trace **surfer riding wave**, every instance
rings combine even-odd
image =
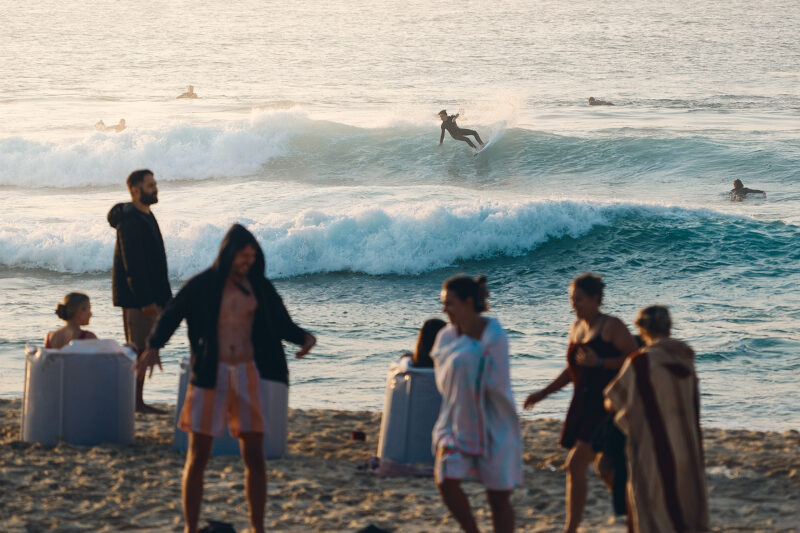
[[[472,135],[482,147],[484,144],[477,132],[473,130],[465,129],[460,128],[456,123],[459,114],[452,115],[448,116],[447,112],[444,109],[439,112],[439,116],[442,122],[441,129],[441,133],[439,145],[443,143],[445,131],[448,131],[453,139],[466,142],[472,149],[478,149],[467,136]]]

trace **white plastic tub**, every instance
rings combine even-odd
[[[288,428],[288,386],[283,383],[266,380],[266,393],[263,398],[262,409],[265,414],[264,453],[267,459],[281,458],[286,455]],[[175,450],[185,452],[188,447],[188,434],[179,428],[177,424],[185,398],[190,372],[188,359],[183,359],[180,364],[179,386],[173,444]],[[212,447],[212,455],[216,456],[233,455],[240,455],[239,441],[230,435],[226,425],[225,434],[221,437],[215,438]]]
[[[438,416],[441,403],[441,396],[436,387],[433,370],[428,368],[416,368],[409,365],[405,358],[399,363],[392,364],[387,376],[386,389],[378,447],[378,457],[404,463],[431,463],[434,459],[431,451],[432,431]]]
[[[20,440],[27,442],[41,442],[52,446],[63,440],[71,444],[92,446],[102,443],[131,444],[134,438],[135,384],[134,362],[136,356],[130,349],[121,347],[115,340],[76,340],[60,350],[26,346],[26,366]]]

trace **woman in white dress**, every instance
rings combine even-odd
[[[443,500],[463,530],[470,533],[478,531],[468,498],[461,488],[461,480],[474,476],[486,486],[495,532],[511,532],[514,528],[514,513],[510,501],[511,491],[522,482],[521,436],[519,420],[512,394],[510,380],[508,339],[497,319],[480,315],[488,309],[485,275],[474,279],[462,275],[448,279],[443,285],[441,296],[444,311],[450,323],[439,332],[431,354],[435,362],[434,370],[437,387],[442,395],[440,414],[433,431],[432,440],[435,457],[435,479]]]

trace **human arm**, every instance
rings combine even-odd
[[[265,279],[267,294],[267,299],[266,303],[269,309],[269,316],[274,322],[276,329],[280,338],[301,346],[300,350],[295,353],[295,357],[301,358],[308,354],[316,343],[315,336],[301,328],[293,322],[281,298],[270,281]]]
[[[635,383],[636,377],[632,365],[632,359],[628,358],[616,376],[606,387],[603,392],[604,398],[603,404],[606,411],[615,414],[623,410],[633,402],[638,401],[634,398],[635,394]]]
[[[200,290],[197,278],[193,278],[179,291],[175,298],[168,302],[155,327],[147,341],[147,348],[140,356],[137,363],[137,376],[143,376],[149,368],[151,377],[156,364],[163,372],[159,351],[168,341],[181,322],[187,315],[194,304],[194,294]]]
[[[311,349],[315,346],[316,342],[316,338],[312,333],[305,332],[304,342],[300,349],[294,353],[297,359],[302,358],[309,353]]]
[[[571,382],[571,377],[568,368],[565,368],[559,375],[559,376],[543,389],[532,393],[527,397],[524,403],[524,409],[531,409],[534,405],[548,396],[564,388],[567,384]]]
[[[441,132],[439,144],[440,146],[443,142],[443,141],[445,134],[445,130],[444,123],[441,128]]]
[[[761,190],[759,190],[746,188],[742,190],[744,194],[766,194],[765,191]]]
[[[165,346],[183,319],[187,317],[190,313],[192,308],[196,305],[197,296],[204,293],[206,288],[198,275],[187,282],[180,290],[174,298],[167,303],[147,341],[147,349],[154,348],[159,349]]]

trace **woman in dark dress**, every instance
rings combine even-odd
[[[591,444],[597,431],[602,430],[605,413],[603,406],[603,389],[615,377],[627,354],[636,349],[636,344],[628,329],[620,319],[601,312],[604,284],[601,277],[589,273],[576,277],[570,285],[570,300],[577,319],[570,328],[567,355],[567,366],[558,377],[545,388],[529,395],[525,402],[524,409],[530,409],[537,403],[572,382],[574,386],[574,393],[565,421],[560,442],[563,447],[570,449],[566,464],[566,522],[564,532],[571,533],[577,531],[586,502],[587,488],[586,470],[595,458],[596,453]]]

